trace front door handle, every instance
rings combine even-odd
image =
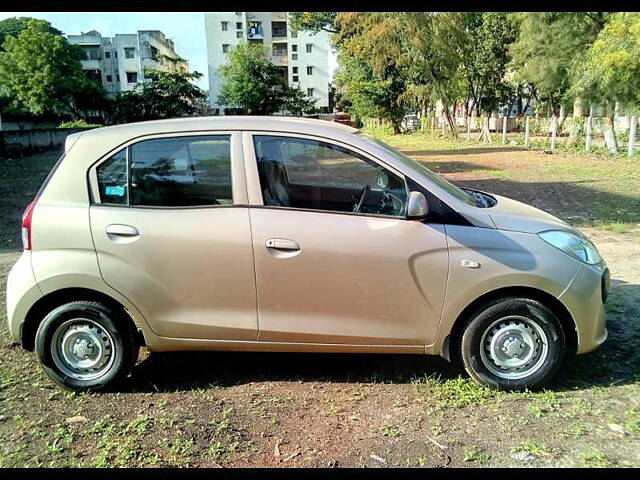
[[[266,241],[266,247],[271,249],[291,251],[297,251],[301,249],[298,243],[294,241],[289,239],[277,238],[271,238]]]
[[[139,231],[134,227],[130,225],[116,224],[111,224],[106,227],[105,231],[106,231],[107,235],[111,236],[126,237],[135,237],[139,235]]]

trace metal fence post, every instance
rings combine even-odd
[[[555,150],[556,143],[557,127],[557,117],[554,115],[552,119],[552,130],[551,147],[551,151]]]
[[[630,119],[629,132],[628,157],[632,157],[634,153],[635,144],[636,126],[637,117],[633,115]]]
[[[592,124],[593,118],[591,114],[586,118],[586,122],[585,147],[587,153],[591,152],[592,130]]]
[[[527,116],[525,119],[525,148],[529,148],[530,134],[530,117]]]
[[[507,125],[508,120],[507,116],[504,116],[503,119],[503,123],[502,142],[504,144],[506,144]]]

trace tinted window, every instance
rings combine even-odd
[[[104,162],[98,167],[97,171],[100,199],[101,203],[126,205],[128,203],[127,196],[127,170],[126,149],[123,149]]]
[[[230,136],[198,136],[148,140],[134,144],[131,148],[131,205],[171,206],[232,205],[230,143]]]
[[[374,162],[356,153],[336,145],[308,139],[274,136],[255,136],[254,140],[264,204],[268,205],[300,208],[403,216],[407,197],[405,184],[403,179]]]

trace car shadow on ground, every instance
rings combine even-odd
[[[121,391],[136,392],[152,392],[187,391],[201,388],[234,386],[257,382],[294,382],[377,383],[406,384],[426,376],[439,378],[443,381],[467,374],[437,356],[385,354],[207,352],[145,353]],[[603,346],[594,352],[577,356],[569,355],[558,376],[546,388],[557,391],[566,391],[631,384],[640,381],[640,306],[640,286],[614,280],[612,292],[608,301],[608,323],[609,337]]]

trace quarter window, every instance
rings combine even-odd
[[[123,149],[104,162],[98,167],[97,171],[100,199],[101,203],[108,204],[124,205],[128,204],[127,193],[128,184],[127,179],[127,168],[126,149]]]
[[[253,136],[263,197],[264,205],[305,209],[404,216],[407,195],[404,179],[367,158],[340,146],[310,139],[276,136],[260,136]]]

